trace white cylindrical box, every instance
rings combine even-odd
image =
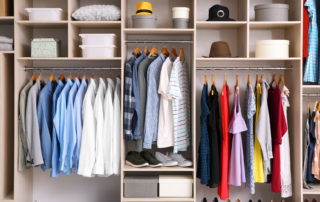
[[[173,19],[178,18],[182,18],[189,19],[189,15],[190,9],[187,7],[174,7],[172,8],[173,14]]]
[[[60,8],[27,8],[25,9],[29,14],[29,21],[56,21],[67,20],[67,13]]]
[[[101,57],[102,58],[113,57],[117,57],[117,47],[113,45],[108,46],[98,45],[82,45],[78,46],[82,49],[82,53],[83,57],[87,58],[91,58],[93,57],[97,58]]]
[[[290,41],[288,40],[260,40],[255,42],[255,57],[258,58],[288,58],[289,56],[289,47]]]
[[[82,45],[101,45],[108,46],[112,45],[117,46],[117,36],[114,34],[79,34],[79,35],[82,39]]]

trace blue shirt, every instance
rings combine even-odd
[[[68,145],[64,137],[66,133],[67,129],[66,123],[67,115],[67,107],[69,92],[72,86],[73,86],[73,82],[68,78],[66,83],[65,86],[61,92],[57,102],[57,108],[56,113],[53,120],[55,126],[57,130],[57,137],[60,144],[59,168],[60,171],[64,173],[71,173],[71,169],[67,168],[66,165],[65,159],[67,152]]]
[[[76,143],[76,138],[75,121],[75,117],[73,116],[74,112],[74,103],[77,92],[80,85],[80,82],[76,77],[73,85],[69,92],[68,99],[67,108],[66,127],[66,132],[63,137],[64,140],[67,146],[67,152],[65,157],[66,167],[68,168],[72,168],[72,159],[74,150]]]
[[[308,46],[308,50],[309,56],[306,60],[306,63],[304,73],[304,82],[319,82],[318,72],[318,31],[317,20],[316,5],[316,1],[314,0],[307,0],[304,6],[308,7],[308,11],[310,20],[309,27],[308,37],[309,39]]]
[[[59,171],[59,162],[60,150],[60,146],[57,135],[57,130],[59,130],[53,122],[52,141],[52,164],[51,177],[58,177]],[[58,84],[55,90],[52,99],[53,100],[52,107],[52,120],[53,120],[57,110],[57,103],[58,97],[59,97],[61,92],[64,87],[64,83],[60,80],[59,79]]]
[[[83,121],[82,116],[82,107],[83,101],[87,88],[87,83],[85,79],[82,79],[81,84],[77,92],[74,103],[74,115],[73,113],[75,128],[76,138],[76,142],[73,155],[73,167],[75,168],[75,172],[78,173],[79,160],[82,132]]]
[[[37,109],[37,113],[40,135],[41,147],[44,164],[41,165],[42,170],[50,169],[52,166],[52,141],[51,143],[53,126],[52,117],[52,98],[54,91],[56,87],[56,83],[49,80],[46,85],[39,94],[39,100]]]
[[[140,57],[138,57],[135,61],[133,65],[133,74],[132,89],[135,100],[134,112],[132,120],[133,135],[133,139],[136,140],[141,139],[140,132],[140,98],[139,93],[138,74],[138,67],[141,61],[145,59],[147,56],[145,52],[143,52]]]
[[[158,57],[149,65],[147,75],[147,95],[146,110],[144,130],[144,139],[143,148],[150,149],[152,148],[152,144],[156,144],[157,140],[158,128],[159,110],[160,106],[160,99],[161,95],[158,92],[159,85],[160,79],[160,75],[162,66],[167,56],[161,53],[160,53]]]
[[[201,129],[201,134],[199,150],[198,165],[197,174],[197,178],[201,179],[201,184],[205,185],[206,184],[207,184],[210,179],[210,155],[209,140],[207,124],[207,120],[209,113],[210,115],[210,110],[207,104],[207,86],[208,85],[204,84],[202,92],[201,103],[201,115],[200,119]]]

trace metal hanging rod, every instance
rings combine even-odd
[[[240,68],[236,67],[202,67],[200,68],[196,68],[196,70],[226,70],[291,70],[292,72],[293,68],[291,67],[238,67]]]
[[[40,68],[42,67],[29,68],[25,67],[24,69],[25,71],[30,70],[39,70],[44,71],[61,70],[76,70],[74,71],[79,70],[121,70],[121,68],[119,67],[103,67],[87,68],[86,67],[80,68],[69,68],[71,67],[67,68],[62,67],[60,68],[52,68],[48,67]]]
[[[193,44],[193,41],[181,41],[183,40],[179,41],[140,41],[136,40],[138,41],[125,41],[125,43],[188,43]]]
[[[319,94],[311,93],[309,94],[303,94],[303,97],[320,97],[320,92]]]

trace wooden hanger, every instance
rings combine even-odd
[[[158,53],[156,48],[154,46],[150,51],[149,55],[147,56],[150,57],[154,54],[158,56]]]
[[[141,53],[140,54],[140,50],[137,46],[134,51],[135,54],[140,55]]]
[[[317,111],[316,110],[316,106],[317,108],[318,101],[316,101],[314,107],[313,112]]]
[[[167,55],[168,57],[169,53],[166,47],[165,48],[165,44],[164,47],[161,51],[161,52],[163,55]],[[164,43],[163,42],[163,44],[164,44]]]
[[[80,78],[79,74],[75,77],[79,80],[80,80]]]
[[[271,87],[274,81],[276,84],[277,86],[278,84],[276,76],[276,73],[275,75],[274,73],[273,78],[270,84],[269,84]]]
[[[62,73],[59,78],[60,81],[64,81],[65,79],[64,75]]]
[[[54,75],[53,75],[51,71],[51,74],[49,78],[50,82],[53,82],[55,79]]]
[[[169,58],[171,58],[172,54],[176,56],[174,57],[177,57],[177,54],[175,49],[174,46],[173,47],[169,55]]]
[[[224,81],[223,85],[227,85],[227,78],[226,73],[224,77]],[[222,90],[222,97],[224,95]]]
[[[279,80],[278,84],[279,82],[279,86],[281,82],[282,83],[284,87],[285,85],[284,79],[282,74],[281,76],[280,74]],[[286,96],[288,93],[288,92],[286,89],[285,92]]]
[[[250,85],[251,83],[251,75],[249,73],[248,77],[248,81],[247,85]]]
[[[117,76],[120,80],[121,79],[121,75],[120,74]]]
[[[238,87],[239,85],[239,77],[237,73],[236,80],[236,86]],[[237,94],[239,94],[239,90],[237,87]]]
[[[145,52],[147,56],[149,53],[148,49],[146,44],[145,43],[144,53]]]
[[[36,78],[36,76],[34,75],[32,75],[31,80],[33,82],[35,82]]]
[[[205,80],[204,84],[207,85],[207,75],[205,75]]]
[[[43,75],[42,77],[41,71],[38,77],[38,80],[42,83],[40,84],[44,84]]]
[[[179,56],[177,57],[181,58],[181,56],[183,56],[183,60],[185,60],[185,56],[183,48],[181,46]]]
[[[212,75],[212,85],[215,86],[214,77],[214,75]],[[214,90],[211,90],[211,94],[214,95]]]
[[[71,71],[68,77],[71,81],[73,78],[71,74]]]
[[[317,111],[314,118],[313,122],[317,122],[315,121],[317,120],[320,109],[320,103],[318,103],[317,106]]]
[[[83,79],[86,80],[86,76],[84,72]]]
[[[310,101],[308,101],[307,108],[307,113],[311,112],[310,111]]]
[[[264,79],[264,75],[262,73],[261,78],[262,79]]]

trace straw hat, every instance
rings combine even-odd
[[[136,14],[134,15],[153,15],[152,12],[152,7],[151,3],[147,2],[139,2],[137,5],[136,10]]]

